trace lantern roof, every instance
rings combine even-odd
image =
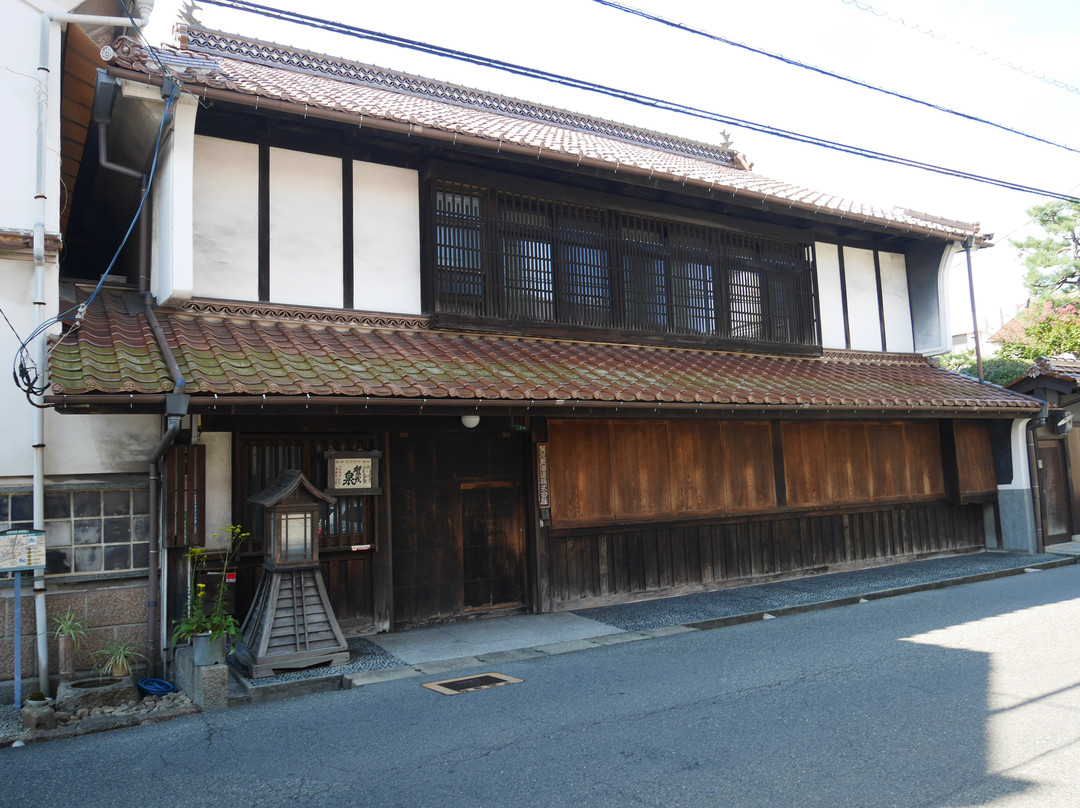
[[[314,498],[330,504],[336,502],[336,498],[328,495],[313,486],[300,470],[292,469],[287,469],[282,471],[274,482],[266,488],[249,498],[249,502],[266,507],[272,507],[278,504],[302,487]]]

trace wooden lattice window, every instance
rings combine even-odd
[[[737,233],[716,228],[437,179],[433,192],[435,311],[442,313],[584,327],[809,346],[820,343],[814,312],[813,266],[809,244]]]

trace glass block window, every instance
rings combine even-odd
[[[148,491],[144,488],[119,488],[99,490],[48,491],[45,498],[45,515],[46,573],[52,575],[81,575],[146,569],[148,564],[149,514]],[[33,500],[30,494],[0,494],[0,530],[8,527],[29,528],[33,526]]]

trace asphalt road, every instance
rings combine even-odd
[[[798,806],[977,806],[1051,808],[1080,805],[1080,566],[1069,567],[738,626],[501,665],[496,671],[525,679],[523,683],[450,697],[420,688],[421,679],[398,680],[348,691],[209,713],[143,727],[0,751],[0,806],[588,806]]]

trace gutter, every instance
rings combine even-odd
[[[358,409],[396,407],[445,409],[450,408],[463,411],[531,411],[535,414],[568,415],[576,410],[621,410],[690,413],[708,412],[727,413],[800,413],[808,415],[841,413],[862,417],[880,414],[895,417],[910,415],[964,418],[983,418],[992,417],[1015,418],[1033,417],[1037,407],[990,407],[958,409],[954,406],[888,406],[877,404],[773,404],[765,402],[733,403],[644,401],[520,399],[481,399],[363,396],[268,395],[264,394],[228,395],[199,393],[189,396],[190,408],[209,413],[220,407],[237,407],[248,409],[287,407],[317,408],[336,407],[352,412]],[[59,394],[48,396],[46,401],[60,409],[102,406],[116,407],[159,406],[165,402],[168,394],[91,394]],[[1026,399],[1031,397],[1010,393]]]
[[[152,308],[153,296],[143,289],[144,312],[173,380],[174,392],[160,397],[165,406],[167,425],[166,431],[148,458],[149,546],[147,592],[147,632],[146,655],[149,675],[154,676],[165,671],[158,669],[158,653],[161,647],[158,630],[161,623],[161,604],[159,600],[161,555],[161,519],[159,514],[160,484],[161,479],[160,462],[174,443],[181,426],[183,416],[187,414],[189,397],[184,393],[186,382]]]
[[[1031,481],[1031,493],[1036,543],[1036,552],[1043,552],[1045,547],[1045,537],[1042,513],[1042,501],[1041,488],[1039,480],[1039,464],[1036,447],[1035,432],[1046,423],[1049,407],[1048,402],[1041,401],[1041,409],[1039,415],[1030,419],[1026,427],[1028,456]]]

